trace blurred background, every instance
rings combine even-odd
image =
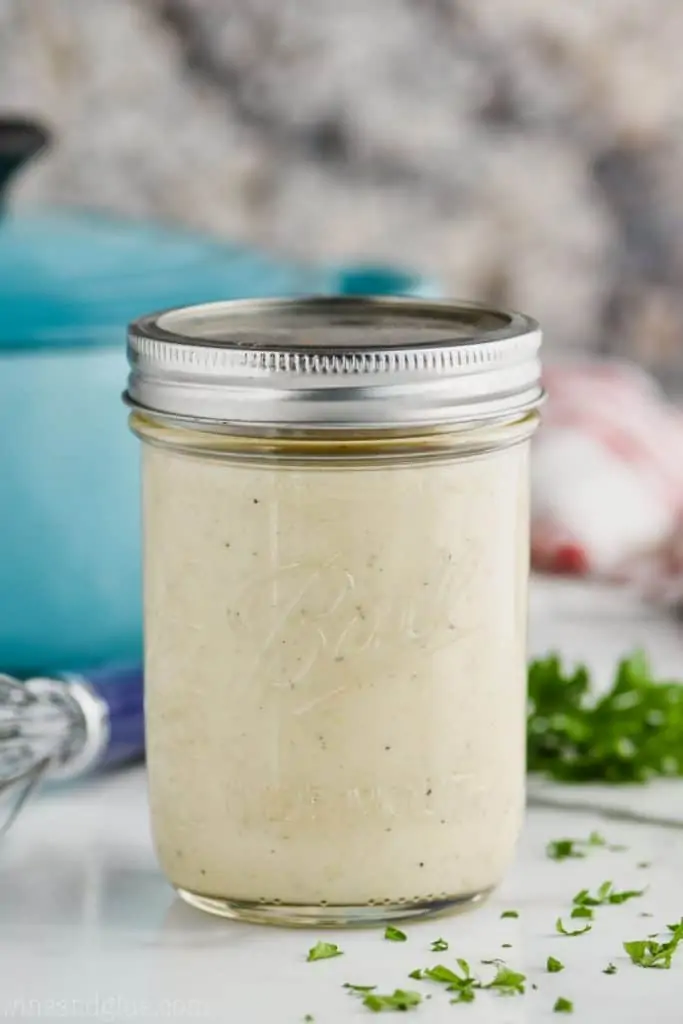
[[[0,342],[0,435],[12,441],[0,448],[0,666],[19,672],[139,657],[141,647],[138,450],[126,431],[120,396],[125,381],[124,324],[145,311],[218,298],[349,291],[455,296],[521,309],[539,319],[544,329],[548,406],[532,459],[532,561],[535,569],[631,582],[676,608],[683,606],[683,384],[683,10],[680,0],[476,0],[7,0],[0,0],[0,192]]]
[[[41,118],[55,132],[53,149],[24,172],[12,192],[13,205],[77,203],[184,225],[293,256],[326,260],[387,259],[440,279],[447,293],[521,307],[543,321],[548,345],[635,357],[676,391],[683,382],[683,9],[678,0],[578,0],[560,5],[536,0],[237,0],[0,0],[0,108]]]
[[[120,398],[126,380],[125,324],[146,311],[215,299],[348,292],[451,296],[521,309],[542,322],[548,401],[532,457],[532,569],[623,584],[680,617],[683,602],[683,4],[678,0],[143,0],[0,0],[0,473],[0,669],[23,677],[76,668],[105,703],[110,724],[109,764],[142,752],[141,604],[138,452]],[[0,709],[40,698],[0,680]]]

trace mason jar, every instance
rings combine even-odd
[[[196,907],[225,916],[270,923],[343,925],[421,916],[479,901],[498,884],[513,854],[524,809],[526,688],[526,617],[529,550],[529,443],[541,398],[538,324],[524,316],[467,304],[351,298],[223,302],[174,310],[139,319],[129,334],[131,428],[143,442],[145,661],[148,768],[153,833],[162,868],[181,896]]]

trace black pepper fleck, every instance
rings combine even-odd
[[[253,501],[254,504],[258,504],[259,502],[260,501],[256,498],[254,498]]]
[[[206,875],[206,870],[202,868],[201,870],[200,868],[200,874],[202,875]]]
[[[419,862],[419,867],[422,868],[424,867],[424,862]]]
[[[390,751],[391,749],[392,748],[388,745],[384,747],[385,751]]]
[[[433,788],[428,788],[426,792],[427,797],[428,796],[432,795],[433,790],[431,789]]]

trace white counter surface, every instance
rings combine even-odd
[[[632,965],[622,951],[622,940],[642,938],[683,917],[683,782],[635,788],[563,787],[534,781],[530,787],[530,809],[517,861],[500,891],[482,908],[459,916],[406,926],[407,943],[385,942],[381,930],[329,933],[269,929],[208,918],[178,901],[157,870],[148,832],[144,770],[136,768],[74,786],[42,792],[3,841],[0,859],[0,1019],[122,1022],[134,1020],[220,1021],[229,1024],[298,1024],[311,1014],[316,1024],[379,1019],[476,1024],[526,1024],[553,1021],[683,1024],[683,948],[670,971],[645,970]],[[544,582],[535,586],[532,598],[532,650],[539,654],[553,648],[587,661],[605,681],[617,657],[638,644],[648,648],[657,669],[683,678],[683,626],[647,610],[628,595],[577,585]],[[500,957],[529,977],[526,995],[507,998],[483,991],[473,1004],[450,1006],[448,994],[436,985],[411,981],[407,976],[414,968],[452,962],[462,956],[487,979],[494,971],[478,961]],[[647,889],[643,896],[622,905],[599,908],[591,933],[570,939],[555,934],[557,916],[568,918],[573,894],[609,879],[620,889]],[[411,987],[433,997],[408,1014],[378,1018],[342,987],[345,982],[376,985],[381,993]],[[587,837],[594,829],[625,850],[595,849],[584,859],[554,862],[545,855],[547,841],[562,837]],[[333,960],[306,963],[306,952],[319,937],[339,943],[345,954]],[[573,1017],[552,1013],[559,995],[574,1002]],[[545,973],[549,954],[566,964],[561,974]],[[430,943],[441,936],[449,942],[449,952],[430,953]],[[519,911],[518,919],[500,919],[506,908]],[[617,966],[616,976],[601,973],[610,961]]]

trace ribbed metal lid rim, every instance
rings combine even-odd
[[[506,404],[511,409],[540,403],[542,395],[538,357],[541,336],[538,324],[529,317],[471,303],[454,303],[401,299],[240,300],[167,311],[139,318],[129,329],[128,354],[131,367],[127,397],[131,404],[184,418],[237,423],[262,422],[264,404],[270,404],[268,420],[273,424],[345,422],[350,426],[429,420],[429,405],[435,401],[440,407],[435,420],[489,417],[501,414]],[[373,315],[414,313],[428,319],[431,315],[447,337],[438,342],[350,347],[245,346],[221,339],[184,336],[158,324],[174,314],[225,315],[229,338],[231,315],[265,312],[271,317],[280,310],[289,314],[298,311],[372,311]],[[507,325],[472,337],[448,336],[448,317],[462,328],[462,316],[498,316]]]

